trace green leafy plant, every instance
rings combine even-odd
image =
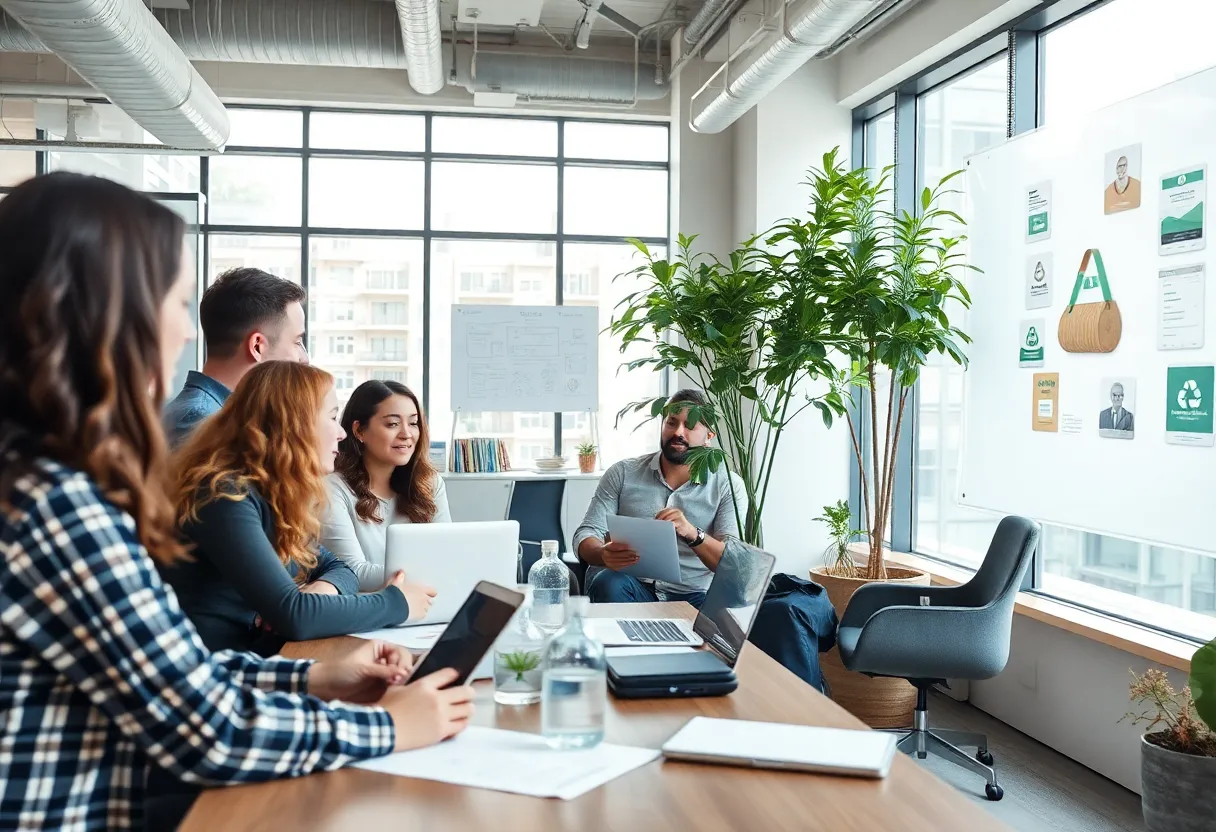
[[[1189,684],[1177,692],[1163,671],[1149,668],[1142,676],[1131,672],[1130,699],[1142,707],[1138,711],[1128,712],[1120,721],[1129,720],[1134,724],[1145,724],[1149,741],[1166,749],[1192,755],[1216,757],[1216,732],[1212,698],[1216,691],[1216,639],[1200,648],[1192,659]]]
[[[690,427],[705,422],[715,434],[713,446],[688,450],[692,480],[699,483],[726,463],[741,477],[745,494],[739,495],[731,477],[738,526],[745,543],[762,545],[761,519],[783,431],[805,408],[816,406],[827,424],[845,412],[849,375],[838,371],[829,354],[836,338],[820,287],[842,253],[841,235],[847,230],[848,216],[844,202],[845,182],[841,177],[818,183],[809,218],[781,223],[766,234],[747,240],[723,259],[693,251],[695,237],[679,236],[673,258],[658,257],[642,242],[633,239],[645,262],[630,272],[643,286],[620,302],[608,331],[619,337],[622,352],[641,343],[648,354],[623,365],[628,369],[672,370],[688,376],[706,393],[708,405],[669,404],[661,397],[628,404],[618,415],[617,423],[629,413],[644,414],[644,422],[684,411]],[[805,390],[811,382],[819,387],[813,394]],[[835,150],[824,161],[835,163]]]
[[[965,367],[968,362],[962,346],[971,339],[950,321],[950,313],[967,309],[971,301],[960,275],[977,268],[963,262],[963,218],[942,205],[947,196],[956,192],[947,186],[961,171],[947,175],[935,187],[922,190],[917,212],[895,211],[886,206],[891,168],[873,176],[865,168],[846,172],[833,159],[825,157],[824,170],[812,171],[809,177],[817,199],[822,191],[841,189],[849,239],[840,257],[833,257],[822,292],[832,331],[845,335],[841,346],[866,400],[863,410],[868,425],[861,424],[852,410],[846,415],[861,480],[864,516],[869,537],[869,556],[865,577],[879,581],[887,576],[882,544],[894,493],[896,458],[908,396],[932,354],[939,353]],[[880,391],[880,376],[886,376],[886,391]]]
[[[851,509],[847,501],[842,499],[833,505],[823,506],[823,514],[813,520],[825,523],[828,527],[832,542],[825,551],[825,564],[829,571],[836,576],[853,578],[860,577],[860,570],[848,549],[848,542],[865,531],[853,529]]]
[[[585,442],[578,445],[576,450],[579,456],[585,456],[597,454],[597,446],[593,443],[589,442]]]
[[[500,657],[504,666],[516,675],[516,682],[525,682],[524,674],[539,667],[541,660],[540,656],[537,652],[522,651],[504,654]]]

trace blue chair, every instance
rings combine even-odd
[[[927,690],[948,679],[984,680],[999,675],[1008,661],[1015,599],[1039,542],[1040,525],[1022,517],[1010,516],[1001,520],[981,567],[968,582],[959,586],[931,587],[877,583],[863,586],[853,595],[841,619],[837,636],[840,659],[847,669],[868,675],[904,678],[918,689],[913,728],[900,730],[899,750],[924,760],[930,752],[986,778],[986,798],[999,801],[1002,795],[985,735],[929,728],[927,710]],[[974,758],[957,746],[978,748]]]
[[[561,557],[567,550],[562,524],[562,508],[566,484],[565,479],[539,479],[517,479],[513,481],[506,519],[518,521],[520,528],[520,545],[521,549],[520,566],[517,577],[521,583],[525,583],[530,569],[541,557],[540,544],[542,540],[557,540]],[[571,576],[571,594],[580,594],[583,576],[578,568],[567,563]],[[585,565],[580,564],[585,571]]]

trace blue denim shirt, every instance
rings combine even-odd
[[[171,447],[177,447],[192,431],[204,419],[218,412],[231,393],[229,389],[219,382],[197,371],[190,371],[183,388],[165,407],[162,416],[165,432]]]

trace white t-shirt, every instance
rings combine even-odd
[[[396,512],[396,498],[379,500],[379,515],[384,522],[366,521],[356,514],[356,497],[353,491],[339,474],[333,473],[327,479],[330,502],[322,523],[321,544],[349,565],[359,579],[360,591],[376,591],[383,587],[387,579],[385,572],[387,529],[390,524],[413,522],[409,518]],[[443,477],[436,475],[432,490],[437,512],[431,522],[452,522]]]

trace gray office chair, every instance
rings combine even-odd
[[[1037,523],[1011,515],[1000,522],[981,567],[967,584],[951,587],[880,584],[865,585],[852,596],[837,630],[839,653],[845,668],[868,675],[904,678],[918,689],[913,728],[900,730],[899,749],[922,760],[931,752],[986,778],[986,798],[995,801],[1003,797],[984,734],[928,729],[926,696],[931,686],[949,679],[981,680],[994,677],[1003,670],[1008,659],[1015,597],[1038,544],[1040,529]],[[977,747],[974,759],[958,746]]]

